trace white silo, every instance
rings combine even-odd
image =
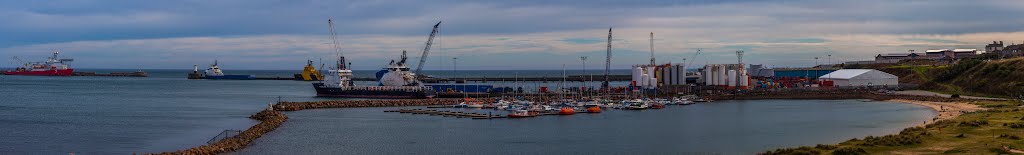
[[[637,86],[644,87],[646,87],[649,80],[649,76],[646,74],[642,74],[641,77],[640,81],[638,81]]]
[[[647,85],[650,86],[656,85],[657,81],[655,72],[656,74],[655,67],[653,66],[649,66],[645,68],[647,69],[646,70],[648,75],[648,81]],[[651,80],[652,79],[654,80]]]
[[[723,86],[721,85],[727,85],[727,79],[728,81],[727,74],[727,66],[725,65],[719,65],[718,76],[718,80],[717,85]]]
[[[749,75],[747,75],[746,70],[741,70],[740,74],[739,83],[739,88],[742,89],[748,89],[749,83]]]
[[[728,73],[728,79],[727,84],[729,88],[737,87],[736,86],[737,78],[737,74],[736,70],[729,70]]]
[[[704,68],[704,72],[702,76],[704,81],[704,84],[707,85],[713,85],[713,73],[714,69],[710,66],[712,65],[705,65]]]
[[[632,73],[632,82],[639,86],[641,85],[642,77],[641,77],[643,73],[642,68],[638,67],[634,67]]]
[[[648,87],[652,89],[657,88],[657,79],[655,78],[650,78],[650,87]]]

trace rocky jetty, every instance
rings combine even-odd
[[[250,144],[251,142],[265,134],[277,128],[289,118],[279,111],[269,108],[259,112],[249,117],[260,121],[261,122],[235,136],[226,138],[209,145],[205,145],[180,151],[159,153],[161,155],[208,155],[226,153],[241,149]]]
[[[305,109],[328,108],[341,108],[364,107],[388,107],[411,106],[421,106],[444,105],[454,105],[462,102],[462,99],[442,99],[436,98],[434,99],[410,99],[388,100],[344,100],[324,101],[302,102],[284,102],[273,105],[274,109],[282,111],[296,111]],[[487,98],[478,98],[474,100],[480,100],[486,102],[494,102],[495,99]]]

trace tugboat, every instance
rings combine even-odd
[[[18,67],[14,70],[10,71],[3,71],[3,75],[19,75],[42,76],[71,76],[74,70],[68,66],[66,62],[72,62],[74,59],[59,59],[58,56],[59,52],[55,51],[52,57],[50,57],[44,62],[32,62],[24,63],[22,67]],[[17,57],[14,58],[18,61]]]
[[[332,21],[328,20],[331,32],[331,37],[333,41],[335,50],[339,53],[338,61],[335,67],[327,71],[324,77],[324,81],[312,84],[317,93],[318,97],[368,98],[408,99],[432,98],[437,94],[430,86],[423,86],[421,82],[415,79],[415,75],[409,72],[409,68],[405,64],[406,57],[404,52],[399,63],[394,61],[386,68],[390,71],[387,76],[379,80],[378,86],[354,86],[352,81],[353,77],[352,72],[347,66],[345,57],[340,55],[340,50],[335,35]]]
[[[313,66],[313,62],[312,60],[308,60],[306,65],[304,66],[303,71],[301,74],[296,74],[294,75],[296,80],[309,81],[319,81],[323,80],[323,75]],[[323,64],[321,64],[321,68],[323,68]]]

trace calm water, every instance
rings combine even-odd
[[[690,153],[751,154],[775,148],[840,142],[852,138],[896,133],[903,128],[913,126],[936,115],[930,109],[914,105],[882,102],[866,102],[859,100],[766,100],[762,101],[723,101],[710,104],[701,104],[686,106],[671,106],[667,109],[640,111],[608,110],[600,114],[579,114],[571,116],[550,116],[522,119],[478,120],[381,112],[387,108],[315,109],[287,113],[290,118],[282,127],[257,140],[250,147],[234,154],[405,154],[409,153],[426,154],[683,154]]]
[[[228,129],[244,130],[257,122],[246,117],[264,108],[279,97],[291,101],[326,100],[322,98],[314,98],[315,93],[308,81],[229,81],[189,80],[185,79],[188,70],[146,70],[152,77],[66,77],[0,76],[0,154],[65,154],[71,152],[90,154],[122,154],[178,150],[201,145],[222,131]],[[514,76],[518,72],[525,76],[561,75],[561,71],[460,71],[460,76],[479,75],[503,75]],[[247,71],[225,70],[229,74],[253,74],[263,77],[290,77],[299,71]],[[78,69],[78,71],[107,73],[112,72],[128,72],[136,70]],[[555,86],[555,83],[519,84],[525,87]],[[356,75],[362,77],[372,77],[372,71],[356,71]],[[432,75],[447,76],[451,71],[427,71]],[[368,85],[373,83],[359,81],[357,85]]]
[[[674,107],[668,110],[635,112],[613,111],[599,115],[579,115],[571,117],[547,117],[523,120],[494,120],[488,121],[400,115],[379,112],[383,109],[327,109],[302,111],[288,114],[294,119],[241,153],[263,152],[289,154],[285,152],[273,152],[280,146],[295,145],[285,150],[315,153],[375,153],[373,147],[389,153],[416,151],[513,153],[517,150],[555,150],[553,146],[578,147],[585,145],[603,146],[601,148],[587,147],[570,151],[602,150],[608,148],[645,148],[654,137],[625,133],[666,132],[655,137],[672,136],[681,139],[726,139],[730,136],[747,135],[762,135],[758,132],[748,133],[721,129],[731,124],[760,127],[770,135],[780,135],[798,138],[768,144],[781,145],[828,142],[879,133],[890,133],[931,116],[926,109],[902,104],[849,103],[831,106],[854,106],[844,109],[836,108],[827,113],[818,105],[831,105],[824,102],[793,101],[779,104],[717,104]],[[122,154],[178,150],[201,145],[225,129],[243,130],[258,122],[245,118],[280,98],[291,101],[326,100],[315,97],[308,81],[217,81],[184,79],[187,70],[146,70],[152,77],[52,77],[0,76],[0,154],[63,154],[71,152],[87,154]],[[529,76],[560,75],[562,71],[459,71],[460,76],[476,75],[499,76]],[[288,77],[297,71],[225,71],[229,74],[249,74]],[[771,114],[787,114],[778,118],[791,121],[789,126],[763,124],[753,120],[770,120]],[[702,148],[731,147],[737,144],[698,141]],[[807,128],[800,124],[833,120],[829,126]],[[529,87],[546,86],[553,87],[558,83],[503,84]],[[80,71],[121,72],[135,70],[113,70],[79,69]],[[659,145],[680,146],[688,142],[670,141]],[[430,71],[431,75],[444,76],[451,71]],[[357,76],[370,77],[369,71],[357,71]],[[705,126],[722,128],[704,128],[691,125],[706,122]],[[317,144],[340,144],[328,147],[311,147]],[[762,115],[747,121],[728,120],[751,117]],[[815,132],[831,132],[835,133],[803,136]],[[458,145],[436,145],[440,141]],[[655,152],[674,152],[678,150],[655,150]],[[783,132],[798,128],[800,132]],[[371,82],[356,82],[363,86]],[[798,114],[786,111],[805,111]],[[725,137],[715,134],[728,133]],[[612,85],[625,85],[621,82]]]

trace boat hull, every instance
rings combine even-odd
[[[255,79],[255,76],[253,75],[224,75],[220,76],[205,76],[204,79],[219,80],[251,80]]]
[[[31,71],[3,71],[4,76],[5,75],[16,75],[37,76],[71,76],[74,71],[74,69],[55,69],[57,70],[53,70]]]
[[[322,83],[313,83],[313,87],[315,88],[318,97],[326,97],[349,98],[361,98],[384,99],[418,99],[433,98],[436,94],[433,90],[429,89],[413,90],[373,90],[361,89],[359,90],[351,89],[333,88],[327,87]]]

